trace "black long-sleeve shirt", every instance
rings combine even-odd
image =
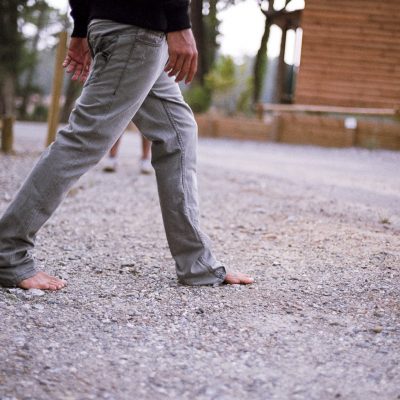
[[[171,32],[190,28],[189,10],[189,0],[70,0],[71,11],[71,15],[74,21],[73,37],[85,37],[87,33],[87,27],[90,20],[95,19],[106,19],[126,24],[130,24],[149,29],[166,32]]]

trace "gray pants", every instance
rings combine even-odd
[[[178,85],[163,70],[168,57],[165,34],[136,27],[103,20],[95,20],[90,24],[88,36],[94,59],[92,69],[70,118],[68,126],[60,130],[54,143],[46,149],[0,221],[0,284],[4,286],[15,286],[21,281],[34,275],[36,271],[32,255],[36,233],[53,213],[74,183],[104,156],[131,120],[152,143],[152,163],[155,168],[162,214],[168,243],[175,262],[178,279],[181,283],[191,285],[213,285],[222,283],[226,273],[224,268],[211,253],[209,238],[199,229],[199,215],[197,195],[196,164],[197,127],[190,109],[183,99]]]

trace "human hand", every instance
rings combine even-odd
[[[63,63],[63,67],[66,68],[66,73],[72,73],[72,77],[71,79],[75,81],[79,79],[81,83],[85,82],[88,76],[91,62],[91,56],[89,48],[87,39],[85,38],[72,37],[70,43],[66,58]]]
[[[181,81],[185,78],[185,83],[188,84],[192,81],[197,70],[198,55],[195,40],[191,29],[181,30],[182,31],[170,32],[167,35],[169,58],[168,62],[164,70],[168,73],[169,76],[176,76],[175,81],[177,82]]]

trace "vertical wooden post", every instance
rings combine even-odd
[[[1,150],[5,153],[11,153],[13,150],[13,129],[14,117],[10,116],[5,116],[2,120],[2,124],[1,145]]]
[[[263,104],[261,103],[257,103],[256,108],[256,113],[259,120],[262,121],[264,120],[264,111]]]
[[[274,111],[273,116],[271,131],[271,140],[275,142],[279,142],[280,141],[282,125],[282,116],[279,112],[275,112]]]
[[[60,104],[60,99],[62,90],[63,82],[63,69],[62,64],[64,59],[66,55],[67,43],[67,32],[60,32],[59,37],[59,43],[57,47],[56,58],[55,62],[54,71],[52,90],[51,103],[49,108],[48,119],[48,131],[46,143],[46,147],[52,143],[55,139],[57,129],[59,122]]]

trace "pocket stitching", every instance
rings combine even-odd
[[[104,37],[99,39],[99,42],[97,46],[92,46],[90,43],[89,45],[94,55],[93,60],[94,65],[94,59],[97,55],[97,57],[103,57],[105,60],[104,64],[101,66],[100,70],[98,70],[96,74],[93,74],[93,70],[90,75],[87,79],[83,87],[87,87],[101,74],[106,67],[112,57],[113,53],[113,48],[107,53],[107,57],[104,57],[103,50],[100,49],[104,46],[105,39],[107,39],[107,36]],[[117,42],[120,36],[114,36],[107,45],[107,47],[114,46]]]
[[[142,32],[142,34],[138,34],[137,37],[137,41],[141,43],[146,44],[153,47],[159,47],[162,45],[165,34],[163,33],[159,33],[161,34],[156,33]],[[146,37],[150,37],[154,40],[149,39]]]

